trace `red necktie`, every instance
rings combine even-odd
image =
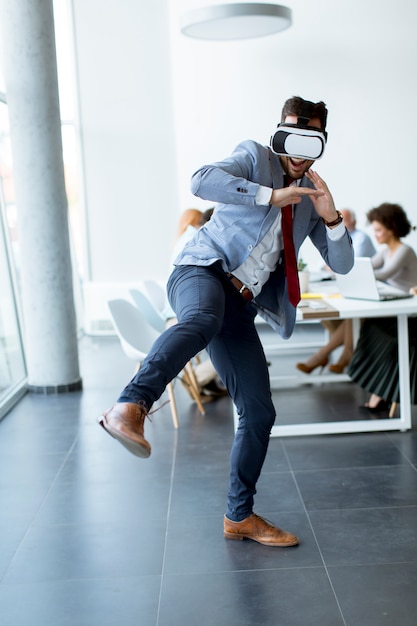
[[[288,205],[281,208],[282,218],[281,224],[285,257],[285,269],[287,281],[287,286],[290,304],[291,303],[295,308],[300,300],[300,292],[297,263],[293,241],[292,222],[292,205]],[[285,176],[285,186],[290,186],[293,181],[289,176]]]

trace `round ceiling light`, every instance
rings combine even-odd
[[[209,40],[227,40],[252,38],[274,34],[287,28],[291,25],[291,9],[281,5],[258,3],[233,3],[205,7],[188,12],[181,17],[181,32],[190,37]]]

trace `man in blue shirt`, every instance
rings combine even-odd
[[[376,252],[375,248],[369,235],[363,231],[356,228],[356,217],[354,211],[350,209],[342,209],[341,213],[343,216],[345,225],[348,230],[351,237],[354,250],[356,257],[372,257]]]
[[[254,496],[276,414],[272,400],[267,362],[254,322],[256,315],[261,315],[286,339],[294,329],[297,302],[288,293],[282,225],[282,208],[292,207],[292,239],[296,254],[304,239],[309,236],[331,270],[346,274],[354,264],[351,239],[325,182],[311,167],[322,154],[327,137],[326,129],[327,109],[323,102],[313,103],[297,96],[285,101],[280,122],[269,147],[250,140],[239,144],[231,156],[219,162],[203,166],[192,176],[192,191],[201,198],[218,203],[210,221],[199,230],[178,256],[167,286],[169,300],[179,322],[159,337],[135,377],[125,388],[114,406],[99,417],[100,425],[136,456],[150,456],[151,446],[144,436],[144,420],[153,403],[161,396],[166,386],[195,354],[205,348],[236,407],[239,419],[230,456],[230,474],[226,513],[224,517],[224,537],[231,539],[248,538],[266,545],[286,547],[298,544],[297,536],[275,526],[253,512]],[[284,174],[291,178],[286,184]]]

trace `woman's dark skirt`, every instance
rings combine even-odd
[[[374,393],[390,403],[399,401],[399,380],[397,328],[397,318],[371,318],[363,320],[359,339],[352,359],[349,366],[348,373],[352,380],[370,393]],[[411,404],[417,404],[417,317],[410,317],[408,321],[410,364],[410,378]]]

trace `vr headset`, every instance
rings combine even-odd
[[[282,123],[278,125],[277,129],[270,139],[270,146],[273,152],[278,155],[311,160],[317,160],[323,155],[327,139],[327,133],[316,128],[308,125],[314,107],[314,103],[305,101],[299,115],[297,124]]]

